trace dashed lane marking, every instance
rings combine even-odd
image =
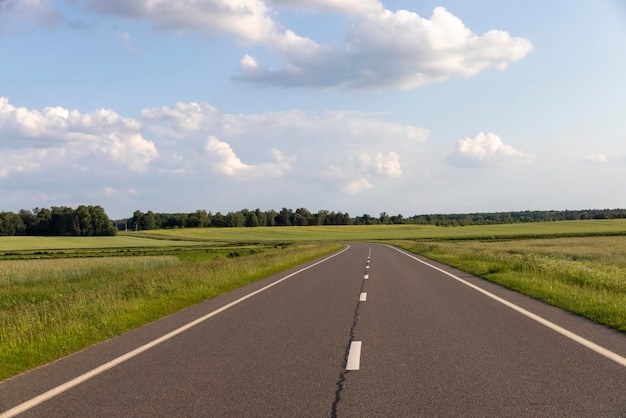
[[[346,370],[360,370],[360,361],[362,342],[360,341],[352,341],[350,347],[349,353],[346,366]]]

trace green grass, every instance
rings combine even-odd
[[[20,236],[12,236],[0,237],[0,255],[2,252],[43,250],[98,249],[149,247],[184,246],[194,245],[194,242],[159,240],[152,239],[139,236],[127,235],[118,235],[109,237],[42,237]]]

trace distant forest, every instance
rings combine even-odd
[[[457,226],[556,221],[569,220],[626,218],[626,209],[606,209],[551,211],[529,211],[484,213],[416,215],[408,218],[401,215],[388,215],[385,211],[376,216],[365,214],[361,216],[352,217],[347,213],[324,210],[311,212],[303,207],[295,210],[284,208],[280,211],[272,210],[266,211],[245,209],[224,214],[220,212],[212,213],[202,209],[192,213],[159,213],[135,211],[133,217],[114,221],[116,227],[120,230],[148,230],[166,228],[205,227],[247,227],[270,226],[349,225],[410,224],[445,226]]]
[[[65,206],[46,208],[36,208],[31,211],[22,209],[17,214],[12,212],[0,212],[0,236],[28,235],[35,236],[106,236],[115,235],[117,231],[102,207],[81,205],[74,209]]]
[[[244,209],[224,214],[220,212],[212,213],[202,209],[191,213],[160,213],[135,211],[132,217],[111,221],[102,207],[81,205],[75,209],[65,206],[28,210],[21,210],[17,213],[4,211],[0,213],[0,236],[28,235],[33,236],[100,236],[115,235],[118,230],[148,230],[193,227],[245,227],[278,226],[341,225],[410,224],[444,226],[458,226],[557,221],[570,220],[626,218],[626,209],[605,209],[550,211],[529,211],[484,213],[416,215],[408,218],[401,215],[388,215],[385,211],[376,216],[366,215],[351,217],[348,213],[323,210],[312,212],[304,208],[261,211]]]

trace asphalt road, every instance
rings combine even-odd
[[[68,357],[0,383],[0,416],[49,417],[131,416],[290,417],[545,416],[626,417],[626,336],[454,269],[416,257],[384,245],[357,243],[332,257],[285,272],[198,305]]]

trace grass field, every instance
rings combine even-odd
[[[40,237],[16,236],[0,237],[0,255],[4,252],[22,251],[53,250],[92,249],[115,249],[145,247],[190,246],[198,243],[192,241],[170,240],[160,240],[137,236],[120,234],[116,236],[96,237]]]
[[[181,229],[123,233],[114,237],[89,238],[49,237],[0,237],[0,379],[3,379],[219,294],[336,250],[346,241],[367,241],[388,242],[451,265],[626,332],[626,219],[456,227],[405,225]]]
[[[239,228],[190,228],[161,230],[131,233],[135,236],[145,236],[172,239],[185,239],[224,242],[315,241],[363,241],[405,239],[459,239],[523,238],[553,236],[626,235],[626,219],[609,220],[567,221],[555,222],[454,227],[439,227],[428,225],[384,225],[277,227]]]

